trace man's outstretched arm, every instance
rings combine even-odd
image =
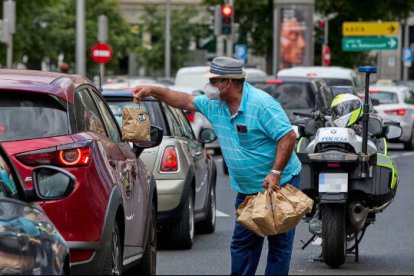
[[[194,96],[183,92],[173,91],[166,88],[151,86],[138,86],[132,91],[134,98],[134,102],[140,102],[144,97],[152,96],[161,101],[162,101],[171,106],[189,111],[198,111],[194,103]]]

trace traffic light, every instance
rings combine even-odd
[[[222,27],[222,22],[221,5],[217,5],[209,7],[209,9],[212,13],[211,20],[210,29],[215,32],[214,33],[215,36],[221,35]]]
[[[225,5],[221,7],[222,24],[221,28],[222,30],[222,34],[225,35],[230,35],[232,31],[232,21],[233,11],[233,7],[229,5]]]
[[[318,20],[316,23],[315,30],[315,34],[316,42],[320,44],[324,44],[325,40],[325,21],[323,20]]]

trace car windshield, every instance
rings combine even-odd
[[[380,91],[381,92],[370,93],[371,98],[379,101],[379,104],[391,104],[398,103],[398,98],[396,93]]]
[[[259,83],[255,83],[254,86],[265,91],[271,95],[279,101],[284,109],[289,109],[293,110],[298,109],[313,109],[315,105],[315,97],[313,91],[307,83],[287,83],[275,84]]]
[[[345,79],[327,78],[323,78],[323,79],[327,84],[329,86],[352,86],[353,84],[351,80]]]
[[[69,126],[67,113],[63,106],[54,98],[48,95],[37,93],[30,93],[10,91],[2,91],[0,94],[0,142],[16,140],[21,140],[65,135],[69,133]]]

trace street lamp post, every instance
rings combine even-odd
[[[170,5],[170,0],[166,0],[166,15],[165,34],[165,62],[164,60],[165,66],[165,77],[168,78],[171,76],[171,58],[170,39],[170,12],[171,14]]]
[[[77,0],[76,5],[76,68],[77,74],[84,75],[85,75],[86,70],[85,61],[85,0]]]

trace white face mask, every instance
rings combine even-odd
[[[208,82],[205,86],[204,91],[205,94],[209,100],[219,100],[220,98],[220,90],[216,87],[212,85],[209,83]]]

